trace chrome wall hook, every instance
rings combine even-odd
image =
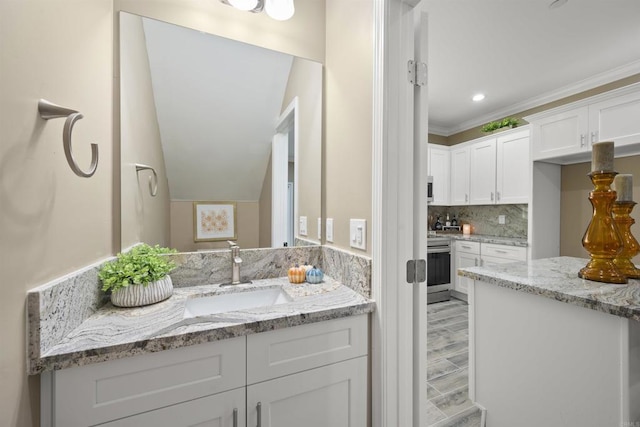
[[[154,197],[157,195],[158,177],[156,172],[154,168],[150,166],[142,164],[135,164],[137,173],[143,170],[151,170],[153,174],[153,177],[149,176],[149,187],[151,196]]]
[[[66,119],[63,130],[63,145],[68,164],[76,175],[87,178],[93,176],[97,168],[98,162],[98,147],[96,143],[91,143],[91,149],[92,155],[89,170],[86,172],[80,169],[73,157],[71,142],[71,137],[74,123],[83,118],[82,114],[75,110],[60,106],[43,99],[40,99],[38,103],[38,110],[41,117],[46,120],[65,117]]]

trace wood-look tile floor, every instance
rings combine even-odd
[[[463,301],[453,299],[449,301],[427,305],[428,324],[427,329],[427,373],[428,427],[480,427],[480,412],[468,398],[468,305]]]

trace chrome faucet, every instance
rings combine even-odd
[[[231,250],[232,272],[232,276],[231,285],[241,284],[240,277],[240,264],[243,262],[239,255],[240,248],[236,243],[232,241],[228,241]]]

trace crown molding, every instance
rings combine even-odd
[[[586,91],[640,73],[640,59],[625,65],[591,77],[561,88],[491,112],[464,122],[452,127],[448,127],[435,124],[429,126],[429,132],[447,137],[454,134],[479,126],[498,117],[502,117],[518,113]]]

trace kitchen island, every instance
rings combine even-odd
[[[469,288],[469,393],[472,400],[487,410],[487,424],[492,427],[515,426],[521,427],[552,426],[634,427],[640,425],[640,281],[631,280],[628,285],[614,285],[579,279],[577,273],[589,260],[569,257],[556,258],[461,269],[458,274],[474,281]]]

